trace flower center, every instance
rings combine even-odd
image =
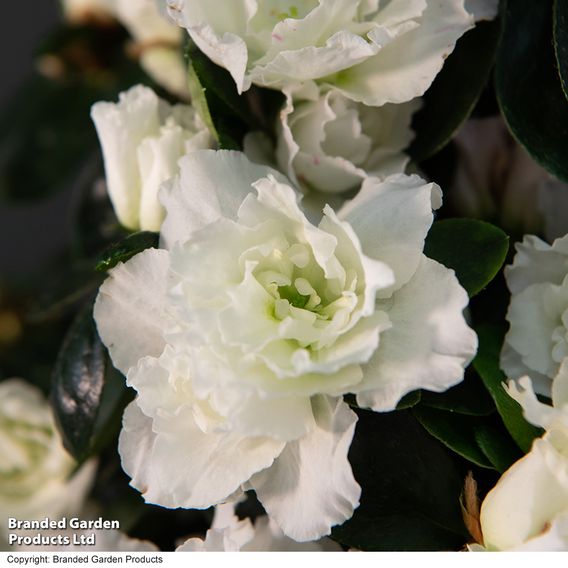
[[[286,300],[293,306],[300,309],[304,309],[310,300],[310,296],[308,295],[301,294],[297,288],[293,286],[290,285],[286,286],[281,286],[277,288],[280,298]]]

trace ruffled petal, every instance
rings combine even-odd
[[[393,327],[381,334],[379,346],[370,362],[363,367],[364,379],[355,389],[359,405],[378,411],[393,411],[401,397],[410,391],[421,388],[441,392],[460,382],[463,378],[465,368],[477,351],[477,337],[464,319],[463,310],[468,304],[467,294],[457,280],[453,271],[422,255],[417,271],[411,281],[393,296],[391,309],[387,311]]]
[[[380,106],[386,103],[401,103],[423,95],[441,69],[445,58],[453,51],[456,41],[469,29],[473,26],[473,17],[464,9],[463,0],[453,0],[435,1],[429,0],[426,7],[415,27],[406,33],[401,33],[372,57],[360,64],[344,71],[329,84],[350,98],[370,106]],[[399,26],[410,25],[412,21],[402,22]],[[389,4],[395,11],[396,3]]]
[[[269,167],[253,164],[240,152],[226,151],[198,150],[182,158],[179,163],[180,169],[180,177],[162,186],[161,200],[166,210],[166,218],[162,226],[161,235],[162,247],[171,248],[175,242],[183,243],[189,239],[194,232],[223,217],[235,220],[240,206],[247,195],[253,191],[252,184],[261,178],[270,175],[283,182],[287,181],[282,175]]]
[[[361,489],[355,480],[347,457],[348,451],[354,432],[357,417],[341,399],[332,399],[321,396],[313,399],[313,404],[317,427],[304,438],[288,444],[273,466],[252,478],[251,483],[269,516],[275,520],[287,536],[301,542],[317,539],[330,533],[333,526],[343,522],[352,516],[354,510],[359,504]]]
[[[513,264],[505,268],[504,272],[508,286],[512,294],[517,294],[533,284],[542,283],[548,283],[560,285],[568,273],[568,235],[558,239],[551,245],[533,235],[525,235],[523,241],[515,245],[516,253]]]
[[[418,176],[393,175],[382,182],[373,178],[365,180],[360,191],[355,198],[345,204],[338,213],[338,218],[351,224],[360,241],[363,253],[367,256],[385,263],[395,272],[395,285],[379,292],[379,297],[387,297],[408,282],[416,271],[421,259],[424,241],[433,220],[433,201],[439,199],[440,189],[436,184],[427,184]]]
[[[108,348],[115,367],[126,375],[129,369],[137,365],[139,360],[146,356],[160,356],[166,344],[163,334],[177,322],[168,310],[168,279],[169,255],[167,251],[152,249],[147,249],[124,264],[120,264],[112,270],[100,289],[94,307],[94,316],[100,337]]]
[[[274,460],[281,452],[285,444],[266,438],[250,438],[228,432],[205,433],[199,429],[190,410],[181,408],[175,416],[162,415],[153,420],[145,415],[134,400],[125,410],[119,446],[123,469],[132,477],[131,485],[142,492],[146,502],[170,508],[178,507],[203,509],[224,501],[254,474],[272,465]]]

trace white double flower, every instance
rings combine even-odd
[[[551,245],[532,235],[527,235],[522,242],[516,245],[517,252],[513,264],[505,269],[506,280],[512,295],[507,315],[511,327],[506,335],[501,358],[501,366],[508,377],[514,380],[528,374],[533,380],[537,392],[550,397],[553,384],[561,366],[568,358],[568,235],[558,239]]]
[[[313,101],[307,100],[294,103],[291,96],[287,96],[287,104],[280,114],[279,132],[276,153],[279,169],[285,172],[292,181],[305,190],[314,190],[325,193],[339,193],[359,188],[363,180],[368,176],[384,178],[394,173],[403,173],[409,160],[405,152],[414,135],[410,126],[413,113],[420,107],[420,100],[398,105],[387,105],[377,108],[353,102],[337,92],[331,91]]]
[[[523,407],[526,419],[533,424],[547,429],[545,435],[535,441],[530,452],[506,471],[495,487],[487,496],[482,504],[480,522],[486,550],[523,551],[568,551],[568,360],[562,366],[552,385],[552,405],[540,402],[535,394],[533,384],[527,375],[517,382],[511,381],[508,388],[509,392]]]
[[[76,514],[81,507],[94,475],[94,462],[87,463],[75,474],[76,463],[63,447],[55,427],[49,406],[38,389],[20,379],[8,379],[0,383],[0,543],[8,538],[8,533],[15,532],[8,529],[8,517],[24,520],[42,519],[48,517],[55,520],[67,514]]]
[[[464,369],[476,352],[476,337],[461,314],[469,299],[452,271],[423,255],[424,240],[432,221],[432,207],[440,204],[440,188],[415,176],[394,176],[382,182],[369,177],[356,197],[336,213],[328,207],[313,225],[299,207],[299,196],[275,170],[251,164],[241,153],[196,151],[180,160],[180,175],[161,189],[166,215],[161,231],[161,250],[149,249],[115,268],[101,288],[94,310],[98,328],[115,364],[139,394],[125,412],[119,450],[124,468],[147,501],[169,507],[204,508],[223,502],[242,489],[253,488],[268,513],[286,535],[299,541],[318,539],[351,516],[361,495],[347,457],[357,418],[341,395],[355,393],[359,405],[379,411],[393,410],[403,395],[419,387],[441,392],[462,380]]]
[[[235,0],[229,3],[222,0],[160,0],[168,4],[171,17],[185,28],[198,46],[210,59],[230,72],[240,93],[245,91],[253,84],[279,89],[290,87],[305,93],[334,88],[350,99],[372,106],[379,106],[388,102],[405,102],[422,95],[430,85],[460,36],[474,25],[474,17],[464,9],[464,0],[424,0],[380,2],[376,0]]]

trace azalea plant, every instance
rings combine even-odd
[[[59,191],[74,192],[73,237],[67,249],[31,277],[0,282],[0,545],[5,551],[70,546],[64,534],[31,543],[8,527],[8,519],[117,519],[119,530],[97,532],[99,550],[257,551],[298,550],[431,551],[568,550],[568,175],[565,137],[568,126],[568,10],[562,2],[519,0],[62,0],[63,22],[39,50],[36,74],[4,113],[1,197],[6,203],[48,199]]]

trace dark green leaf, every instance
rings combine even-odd
[[[348,546],[363,550],[401,551],[459,550],[467,539],[459,504],[462,480],[453,461],[443,447],[427,433],[407,410],[388,413],[378,413],[358,410],[359,421],[349,452],[349,458],[356,478],[362,488],[361,503],[351,519],[339,527],[333,529],[332,538]]]
[[[501,430],[487,423],[480,423],[475,427],[474,434],[477,443],[484,454],[498,471],[502,473],[508,469],[512,464],[522,457],[522,453],[516,445],[508,433]]]
[[[494,61],[500,34],[499,21],[481,22],[459,39],[453,52],[446,60],[443,68],[423,98],[423,107],[413,118],[413,126],[416,136],[408,151],[414,160],[421,161],[442,149],[449,141],[456,130],[470,115],[487,81]]]
[[[417,406],[411,411],[429,433],[457,454],[477,465],[486,468],[493,468],[492,464],[481,450],[475,439],[474,430],[475,426],[480,423],[480,418],[450,413],[444,410],[440,410],[423,406]]]
[[[551,34],[553,30],[553,0],[510,0],[505,3],[503,37],[498,53],[496,67],[496,87],[500,107],[511,131],[521,144],[526,148],[533,158],[549,171],[564,181],[568,181],[568,105],[559,79]]]
[[[124,377],[113,368],[105,349],[100,340],[92,316],[92,305],[80,313],[66,335],[55,365],[51,397],[57,423],[66,449],[79,461],[83,461],[93,453],[99,451],[114,439],[120,427],[120,417],[125,406],[132,397],[132,393],[126,386]]]
[[[96,266],[96,271],[106,271],[114,267],[120,262],[125,262],[137,254],[149,248],[156,248],[158,245],[159,237],[157,233],[142,231],[131,235],[127,237],[122,241],[111,246],[101,257]]]
[[[88,309],[79,315],[71,327],[64,341],[54,369],[52,399],[55,414],[66,449],[78,460],[84,459],[88,454],[102,394],[106,367],[106,353],[98,335],[92,316],[92,310]]]
[[[249,107],[246,97],[239,96],[235,83],[228,71],[216,65],[204,54],[197,47],[193,42],[189,42],[187,52],[189,63],[189,88],[193,103],[202,118],[223,149],[241,149],[242,138],[247,129],[255,128],[258,124]]]
[[[564,94],[568,99],[568,5],[565,0],[554,0],[554,43],[556,59],[562,87]]]
[[[424,251],[427,256],[454,270],[459,281],[471,297],[480,292],[495,276],[499,271],[507,255],[509,243],[508,236],[502,231],[489,223],[472,219],[449,219],[440,221],[434,223],[427,236]]]
[[[468,368],[463,381],[454,387],[442,393],[433,393],[426,390],[422,392],[421,405],[466,415],[481,416],[489,415],[495,411],[495,406],[493,401],[487,392],[481,380],[475,372]]]
[[[520,405],[508,395],[503,386],[507,379],[499,366],[499,358],[504,336],[504,330],[492,325],[486,325],[478,327],[479,346],[478,353],[473,362],[474,369],[478,372],[491,396],[494,400],[498,411],[509,433],[523,452],[529,452],[533,439],[542,435],[542,430],[531,425],[524,419]]]

